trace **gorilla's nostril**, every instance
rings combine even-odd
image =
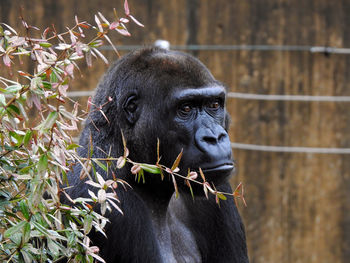
[[[214,137],[208,136],[204,136],[203,139],[203,141],[209,144],[215,144],[217,143],[217,139]]]
[[[225,133],[223,133],[219,135],[218,140],[219,142],[226,138],[227,134]]]

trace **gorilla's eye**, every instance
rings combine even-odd
[[[178,112],[180,116],[185,117],[189,115],[192,111],[193,107],[190,104],[186,103],[182,105],[179,108]]]
[[[191,111],[192,107],[191,109],[191,106],[187,105],[184,105],[181,110],[182,110],[182,111],[187,113]]]
[[[134,113],[136,110],[138,105],[137,104],[137,98],[135,95],[128,97],[124,104],[123,107],[126,111],[130,113]]]
[[[126,109],[126,110],[131,113],[135,112],[137,108],[137,103],[136,105],[135,101],[130,102],[127,106]]]
[[[216,109],[220,108],[221,105],[219,100],[215,100],[217,101],[210,102],[208,106],[210,109]]]

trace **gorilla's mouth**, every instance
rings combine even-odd
[[[227,176],[231,174],[235,167],[233,163],[222,163],[224,164],[214,165],[216,166],[202,168],[202,170],[205,176]]]

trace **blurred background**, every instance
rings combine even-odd
[[[239,203],[239,208],[245,223],[250,259],[252,263],[279,262],[285,263],[340,262],[344,263],[350,260],[350,76],[350,0],[218,0],[214,1],[204,0],[129,0],[130,12],[146,26],[141,28],[131,23],[128,27],[132,35],[128,38],[115,34],[110,36],[122,54],[136,47],[152,44],[159,38],[170,42],[171,48],[190,52],[206,64],[216,78],[226,84],[229,89],[227,106],[232,118],[230,134],[239,173],[231,179],[233,188],[240,182],[244,182],[247,207]],[[80,1],[76,0],[0,0],[1,21],[9,24],[23,33],[19,17],[21,12],[28,23],[43,29],[53,24],[59,33],[65,31],[66,27],[74,25],[74,16],[94,24],[94,16],[99,10],[108,19],[113,19],[113,6],[123,15],[123,0]],[[107,66],[100,60],[88,69],[85,62],[80,65],[81,73],[77,73],[71,91],[85,91],[73,98],[85,105],[88,92],[93,90]],[[106,42],[103,54],[112,61],[117,58]]]

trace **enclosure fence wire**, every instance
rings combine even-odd
[[[304,153],[327,154],[350,154],[350,148],[338,148],[304,147],[282,146],[272,146],[240,143],[232,142],[230,147],[237,149],[257,151],[273,152],[296,153]],[[270,95],[244,93],[230,92],[228,94],[228,98],[245,99],[256,100],[279,101],[302,101],[309,102],[307,101],[316,102],[350,102],[350,96],[324,96],[302,95]],[[77,97],[92,96],[94,95],[94,91],[71,91],[66,94],[70,97]]]
[[[332,54],[350,54],[350,48],[342,48],[322,46],[302,46],[286,45],[282,46],[278,45],[171,45],[170,48],[176,50],[185,50],[192,51],[196,50],[211,51],[226,51],[230,50],[245,51],[293,51],[317,53]],[[350,96],[328,96],[306,95],[285,95],[263,94],[244,93],[234,92],[228,92],[228,98],[255,100],[278,101],[293,101],[316,102],[350,102]],[[260,145],[231,142],[231,147],[237,149],[257,151],[272,152],[297,153],[333,154],[350,154],[350,148],[334,148],[312,147],[275,146]],[[73,91],[66,94],[70,97],[94,96],[94,91]],[[141,45],[125,45],[121,46],[116,46],[117,49],[123,51],[128,51],[138,49],[144,47]],[[113,50],[112,46],[106,45],[99,48],[101,50]]]
[[[309,52],[313,53],[336,54],[350,54],[350,48],[342,48],[323,46],[308,46],[286,45],[170,45],[170,49],[177,50],[198,51],[202,50],[203,51],[256,51],[290,51]],[[129,51],[137,49],[144,47],[143,45],[125,45],[121,46],[116,46],[117,50],[124,51]],[[98,48],[101,50],[113,50],[113,47],[109,45],[105,45]]]

